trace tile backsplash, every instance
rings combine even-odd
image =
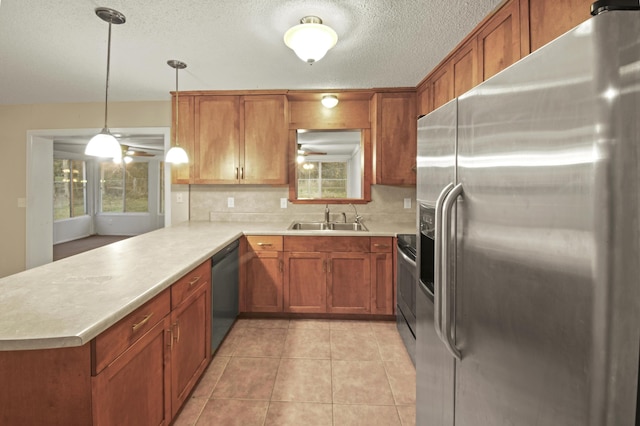
[[[190,190],[190,220],[197,221],[209,220],[214,221],[249,221],[278,222],[290,220],[323,221],[324,217],[324,204],[293,204],[287,201],[287,208],[281,208],[281,198],[288,198],[288,187],[276,187],[253,185],[191,185]],[[404,187],[373,185],[371,189],[372,201],[366,204],[356,204],[357,211],[363,218],[364,223],[375,222],[415,223],[416,218],[416,194],[415,187]],[[341,212],[346,212],[348,222],[354,219],[354,209],[346,204],[329,204],[332,220],[342,221]],[[404,201],[411,198],[411,208],[404,208]],[[228,198],[233,198],[234,207],[228,207]]]

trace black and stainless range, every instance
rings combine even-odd
[[[416,285],[417,279],[416,256],[416,234],[399,234],[397,240],[397,293],[396,297],[397,305],[397,311],[396,315],[397,327],[411,358],[415,366],[416,324]]]

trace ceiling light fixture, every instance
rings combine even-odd
[[[321,102],[324,107],[329,108],[333,108],[337,105],[339,101],[337,97],[334,95],[326,95],[322,97]]]
[[[85,154],[91,156],[112,158],[116,159],[121,157],[122,153],[120,145],[116,138],[110,132],[107,125],[108,113],[108,96],[109,82],[110,60],[111,38],[111,27],[113,23],[117,25],[125,23],[126,19],[123,14],[115,10],[108,8],[100,7],[95,9],[96,15],[109,24],[108,37],[107,62],[106,84],[105,97],[105,121],[104,126],[101,132],[93,137],[86,146]]]
[[[324,57],[328,50],[334,47],[338,39],[336,32],[331,27],[322,24],[322,19],[316,16],[306,16],[301,19],[299,24],[289,29],[284,35],[284,41],[287,46],[293,50],[300,59],[310,64],[318,61]]]
[[[167,153],[164,161],[168,163],[179,164],[188,163],[189,160],[186,152],[183,148],[179,146],[179,134],[178,130],[179,124],[179,108],[178,73],[179,69],[183,69],[187,67],[186,63],[176,60],[168,60],[167,64],[176,70],[176,80],[175,103],[175,136],[174,138],[175,144]]]

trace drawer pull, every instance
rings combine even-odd
[[[270,247],[274,245],[271,243],[266,243],[260,242],[256,244],[261,247]]]
[[[374,243],[374,247],[383,248],[389,248],[389,245],[387,244],[382,244]]]
[[[135,324],[133,324],[132,328],[132,332],[135,332],[145,325],[150,319],[152,317],[153,313],[149,313],[151,314],[146,315],[141,321]]]
[[[201,276],[198,276],[194,278],[189,282],[189,287],[192,287],[200,280]]]

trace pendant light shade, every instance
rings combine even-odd
[[[92,156],[110,158],[118,159],[122,157],[122,153],[121,146],[115,137],[111,134],[107,128],[103,128],[102,132],[92,137],[85,149],[85,155]]]
[[[123,24],[126,20],[125,16],[121,13],[115,10],[103,7],[95,8],[96,15],[109,24],[108,37],[107,64],[105,98],[105,119],[104,126],[101,132],[92,138],[87,145],[85,152],[86,155],[100,157],[112,158],[116,160],[122,157],[121,147],[118,141],[110,132],[107,124],[108,118],[108,96],[109,82],[110,60],[111,36],[111,28],[112,24]]]
[[[318,17],[314,16],[308,16],[301,19],[299,24],[289,29],[284,35],[284,41],[287,46],[293,50],[300,59],[309,64],[316,62],[323,58],[329,49],[333,48],[337,42],[338,38],[337,34],[331,27],[322,24],[322,20]]]
[[[175,136],[174,138],[175,144],[167,153],[165,159],[165,163],[180,164],[189,163],[188,155],[185,150],[179,146],[179,134],[178,130],[179,124],[179,106],[178,73],[179,69],[183,69],[187,67],[186,63],[176,60],[168,60],[167,64],[176,70],[175,113],[176,113],[175,128]]]

